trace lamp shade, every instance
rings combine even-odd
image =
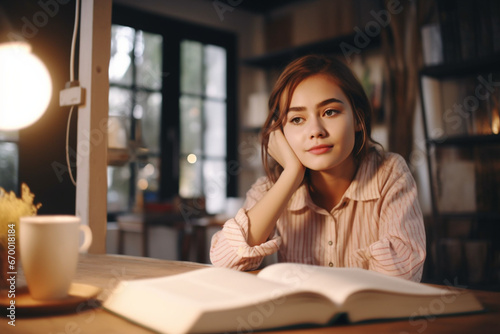
[[[0,130],[16,130],[29,126],[38,120],[46,110],[51,99],[52,91],[52,84],[49,72],[46,67],[40,59],[31,53],[31,48],[29,44],[24,42],[9,42],[0,44]]]

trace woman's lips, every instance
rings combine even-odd
[[[323,154],[329,152],[333,147],[333,145],[317,145],[319,146],[315,146],[307,150],[310,153],[317,155]]]

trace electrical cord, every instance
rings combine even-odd
[[[75,57],[76,41],[78,30],[79,22],[79,18],[80,0],[76,0],[75,9],[75,16],[71,47],[70,64],[70,83],[75,80],[75,68],[74,70]],[[73,175],[70,162],[69,153],[69,136],[71,120],[73,111],[76,106],[71,106],[70,111],[68,116],[66,132],[66,142],[65,146],[66,154],[66,160],[67,166],[72,183],[76,186],[76,181]]]

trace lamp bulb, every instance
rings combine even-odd
[[[29,126],[38,120],[46,110],[51,99],[52,91],[52,84],[49,72],[46,67],[40,59],[31,53],[31,48],[29,44],[24,42],[10,42],[0,44],[0,130],[17,130]]]

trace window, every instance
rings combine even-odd
[[[111,147],[128,148],[130,155],[124,155],[132,161],[120,166],[121,160],[116,161],[114,166],[108,166],[108,212],[129,211],[134,204],[135,196],[137,190],[153,194],[158,193],[159,188],[160,126],[162,102],[162,82],[161,78],[162,56],[162,36],[119,25],[112,25],[111,56],[109,70],[110,87],[109,96],[109,106]]]
[[[110,138],[133,148],[129,157],[123,152],[126,159],[116,159],[114,165],[108,167],[108,213],[131,211],[138,191],[144,191],[144,201],[163,201],[179,195],[183,197],[206,197],[207,212],[216,213],[223,210],[225,197],[237,195],[237,176],[234,172],[237,156],[235,55],[236,40],[233,34],[145,13],[114,4],[113,11],[112,43],[109,73],[110,77]],[[111,153],[121,154],[119,150]]]
[[[207,212],[221,212],[224,207],[224,200],[226,196],[226,124],[226,50],[221,47],[190,40],[182,40],[181,45],[181,75],[180,118],[181,128],[180,181],[179,194],[183,197],[195,197],[206,196]]]
[[[7,192],[11,191],[18,192],[18,174],[19,152],[17,141],[18,141],[18,131],[0,131],[0,186]]]

